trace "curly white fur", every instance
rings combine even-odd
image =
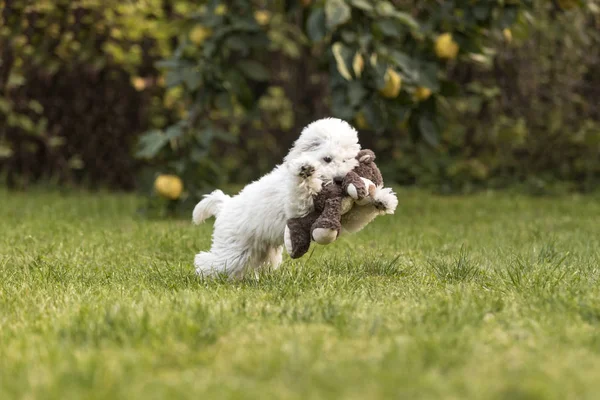
[[[284,231],[287,219],[304,215],[313,210],[313,196],[319,192],[323,183],[343,177],[357,165],[356,156],[360,149],[356,130],[343,120],[328,118],[313,122],[304,129],[285,158],[283,163],[257,181],[246,186],[238,195],[230,197],[218,190],[205,197],[194,209],[193,220],[197,224],[212,216],[216,216],[211,249],[207,252],[201,252],[196,255],[194,263],[198,274],[208,276],[224,272],[231,277],[240,277],[248,270],[255,270],[262,267],[279,268],[282,259]]]

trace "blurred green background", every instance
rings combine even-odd
[[[33,1],[1,0],[0,5],[0,174],[3,183],[16,190],[43,184],[151,192],[157,174],[176,174],[183,182],[182,194],[174,181],[163,182],[178,205],[193,201],[212,187],[244,183],[266,172],[279,162],[304,125],[317,118],[333,116],[348,120],[358,128],[362,145],[375,150],[387,184],[416,185],[444,193],[468,192],[484,188],[520,187],[534,193],[592,190],[600,179],[600,5],[599,0],[457,0],[451,1],[415,0],[188,1],[184,0],[41,0]]]

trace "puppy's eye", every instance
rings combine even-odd
[[[328,156],[326,157],[324,157],[323,160],[325,163],[330,163],[332,160],[332,158]]]

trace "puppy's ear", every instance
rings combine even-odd
[[[301,151],[304,152],[308,152],[313,151],[320,147],[322,143],[318,140],[313,140],[313,141],[306,143],[305,146],[302,147]]]
[[[357,157],[359,161],[359,162],[364,163],[370,162],[374,162],[375,158],[375,154],[372,150],[366,149],[364,149],[359,152]]]

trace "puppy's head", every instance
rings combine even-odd
[[[302,157],[308,157],[315,165],[319,178],[327,182],[343,179],[345,175],[358,165],[357,155],[360,150],[357,131],[349,124],[342,120],[334,118],[325,118],[313,122],[304,128],[301,134],[286,157],[285,163]]]

